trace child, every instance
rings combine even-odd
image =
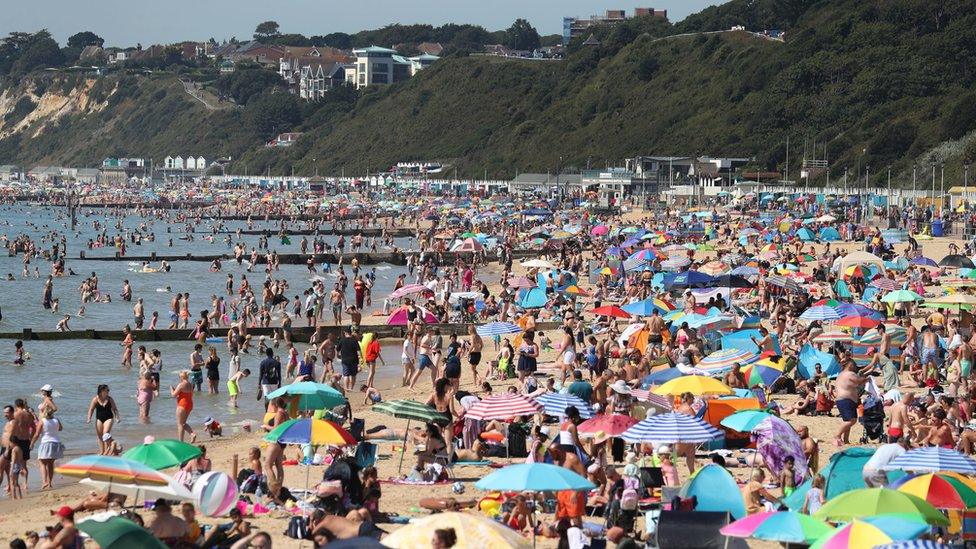
[[[211,417],[207,417],[204,422],[205,431],[212,437],[222,437],[222,427],[220,423]]]
[[[381,488],[376,468],[372,466],[367,466],[362,471],[362,483],[363,507],[375,518],[379,513],[379,503],[381,495]]]
[[[22,499],[23,495],[20,480],[21,473],[26,471],[26,465],[23,452],[18,444],[11,444],[9,449],[11,466],[8,482],[11,490],[10,494],[12,499]]]
[[[543,449],[547,440],[547,435],[542,432],[542,427],[537,425],[533,427],[532,436],[532,441],[529,448],[528,455],[525,462],[528,463],[541,463],[543,460]]]
[[[185,539],[194,544],[198,542],[202,534],[202,530],[200,525],[195,518],[195,508],[192,503],[184,502],[181,506],[181,515],[187,526],[187,533]]]
[[[779,480],[782,491],[783,498],[786,498],[794,492],[796,487],[796,481],[794,468],[795,464],[795,458],[792,456],[787,456],[784,460],[784,469],[781,471]]]
[[[158,311],[153,311],[150,322],[149,323],[147,329],[151,331],[157,329],[157,326],[159,315]]]
[[[366,385],[362,385],[360,390],[365,393],[363,404],[365,405],[371,402],[372,400],[372,404],[376,404],[382,402],[382,396],[379,390],[374,387],[367,387]]]
[[[801,512],[810,515],[816,513],[824,503],[824,497],[823,488],[825,480],[822,475],[816,474],[813,479],[811,488],[806,493]]]
[[[552,341],[545,333],[540,331],[539,334],[539,342],[541,346],[542,350],[552,350]]]
[[[25,351],[23,342],[20,340],[15,341],[15,357],[13,363],[16,365],[24,365],[26,360],[28,356]]]
[[[238,407],[237,401],[238,397],[241,393],[239,385],[239,382],[250,375],[250,370],[246,368],[232,375],[227,384],[228,391],[230,396],[229,405],[235,408]]]

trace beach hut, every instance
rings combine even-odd
[[[697,501],[696,511],[729,512],[736,520],[746,516],[745,504],[739,487],[732,475],[724,468],[716,464],[708,464],[695,472],[683,485],[679,493],[680,498],[688,498],[695,497]]]

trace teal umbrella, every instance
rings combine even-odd
[[[91,537],[101,549],[165,549],[166,545],[152,535],[149,531],[130,520],[117,516],[112,516],[100,521],[93,517],[82,520],[77,523],[78,529]]]
[[[328,385],[312,382],[297,382],[280,388],[267,395],[266,398],[270,399],[295,396],[299,396],[298,410],[317,410],[331,408],[348,403],[347,399],[336,389]]]
[[[765,419],[772,416],[772,414],[758,410],[744,410],[733,413],[721,420],[720,425],[736,431],[746,433],[750,432]]]
[[[917,301],[923,301],[925,298],[910,290],[903,289],[892,291],[883,297],[880,301],[888,303],[893,303]]]

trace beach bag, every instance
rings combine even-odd
[[[626,477],[623,479],[624,483],[624,487],[622,491],[620,502],[620,509],[626,511],[633,511],[637,509],[639,500],[639,496],[638,492],[639,482],[637,478],[633,477]]]
[[[308,529],[307,524],[304,518],[299,516],[295,516],[290,518],[288,525],[284,533],[285,536],[295,539],[308,539]]]

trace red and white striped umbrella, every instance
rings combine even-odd
[[[901,285],[895,281],[889,278],[877,278],[870,283],[869,285],[882,290],[889,291],[893,291],[901,288]]]
[[[542,404],[536,402],[521,394],[506,394],[489,396],[474,404],[465,412],[465,417],[478,420],[505,419],[525,415],[533,415],[543,410]]]
[[[844,332],[825,332],[813,338],[813,341],[820,343],[839,342],[852,342],[853,340],[852,336],[848,333]]]

